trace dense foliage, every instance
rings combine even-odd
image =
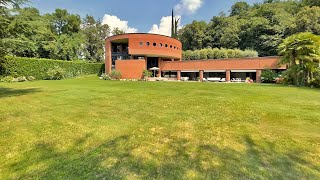
[[[255,51],[251,50],[247,50],[243,51],[238,49],[226,49],[222,48],[220,49],[216,48],[210,49],[212,48],[208,48],[204,49],[191,51],[191,50],[184,51],[182,55],[184,57],[181,59],[186,60],[197,60],[202,59],[200,60],[209,59],[216,59],[233,58],[237,58],[254,57],[258,57],[258,53]]]
[[[113,79],[117,79],[117,80],[121,79],[122,75],[120,71],[114,70],[112,70],[109,75],[110,78]]]
[[[304,86],[309,84],[312,82],[317,82],[320,76],[320,36],[315,35],[311,33],[300,33],[291,36],[285,39],[283,43],[279,47],[279,53],[283,56],[282,63],[287,64],[288,68],[284,75],[284,79],[286,83],[299,86]]]
[[[90,74],[102,74],[101,69],[102,71],[104,65],[100,63],[92,63],[73,61],[67,61],[55,60],[43,59],[12,57],[5,57],[0,63],[1,70],[0,74],[4,76],[33,76],[37,79],[48,79],[48,76],[52,77],[58,72],[64,78],[77,77],[75,76]]]
[[[30,7],[20,8],[7,8],[0,5],[0,56],[9,55],[13,56],[45,58],[52,59],[71,60],[84,59],[95,62],[101,62],[104,58],[104,40],[110,33],[109,25],[102,25],[100,21],[96,20],[91,16],[87,16],[82,20],[78,14],[71,14],[66,10],[60,9],[56,9],[54,13],[41,15],[38,9]]]
[[[269,69],[266,69],[262,71],[261,76],[261,82],[266,83],[270,83],[275,82],[276,78],[280,77],[278,76],[280,75],[273,70]]]
[[[252,6],[245,2],[236,2],[231,8],[229,16],[224,13],[213,17],[210,22],[200,21],[194,21],[182,28],[179,32],[179,38],[183,45],[184,50],[197,50],[207,48],[225,48],[230,49],[239,48],[243,50],[248,49],[256,50],[260,56],[278,55],[277,48],[285,38],[296,33],[303,32],[311,32],[317,35],[320,35],[320,0],[285,1],[271,0],[266,0],[265,2],[252,5]]]

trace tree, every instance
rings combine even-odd
[[[302,4],[305,6],[311,6],[309,7],[316,6],[320,6],[320,0],[302,0]]]
[[[34,8],[24,8],[20,9],[9,9],[3,11],[8,13],[4,16],[1,17],[5,19],[3,22],[2,30],[0,32],[1,39],[0,42],[0,46],[2,54],[6,54],[10,55],[30,57],[42,57],[39,53],[39,45],[45,42],[53,40],[53,36],[49,28],[50,25],[48,20],[41,16],[38,10]]]
[[[279,54],[283,56],[282,63],[288,64],[288,68],[286,76],[287,80],[289,84],[300,85],[305,85],[313,78],[313,74],[315,70],[319,63],[320,57],[320,36],[315,35],[311,33],[300,33],[287,37],[279,47]]]
[[[235,16],[231,17],[213,17],[206,30],[205,43],[207,47],[230,48],[230,49],[239,47],[239,44],[240,40],[239,35],[241,31],[241,27],[243,23],[245,20],[241,19],[237,19],[239,18]]]
[[[311,32],[315,34],[320,35],[320,7],[315,6],[313,7],[304,7],[297,15],[296,19],[296,23],[297,27],[296,28],[297,32]]]
[[[102,25],[100,21],[96,21],[93,16],[89,16],[87,15],[84,19],[82,25],[82,32],[84,35],[86,40],[85,41],[83,45],[85,50],[85,54],[84,55],[87,60],[100,62],[103,61],[104,57],[104,45],[105,39],[110,33],[110,29],[108,25]]]
[[[247,12],[249,10],[250,6],[247,2],[241,1],[242,2],[237,2],[231,7],[231,11],[230,16],[233,16],[240,15]]]
[[[8,6],[12,5],[14,7],[18,7],[23,4],[29,1],[27,0],[0,0],[0,7],[1,5]]]
[[[179,31],[178,35],[178,39],[182,42],[183,48],[185,50],[193,50],[200,49],[204,48],[204,44],[205,32],[207,28],[207,23],[204,21],[193,21],[192,23],[187,25]]]
[[[81,19],[79,15],[71,14],[69,14],[67,10],[63,9],[56,9],[54,13],[50,15],[49,15],[51,19],[52,25],[52,29],[57,35],[68,34],[76,33],[80,31],[80,29]]]
[[[113,29],[111,33],[112,35],[116,35],[125,34],[125,31],[122,30],[117,27]]]
[[[49,43],[44,47],[46,50],[50,52],[49,58],[51,59],[66,60],[75,60],[82,59],[84,55],[83,54],[84,51],[82,46],[85,41],[85,39],[83,35],[79,33],[75,33],[71,35],[65,35],[65,34],[58,36],[56,40]]]
[[[171,31],[171,37],[176,38],[177,40],[178,36],[178,27],[180,19],[179,17],[177,20],[175,16],[174,18],[174,12],[172,9],[172,16]]]
[[[246,18],[245,24],[241,27],[242,31],[239,36],[241,40],[239,44],[241,49],[254,49],[259,52],[259,55],[264,56],[277,55],[277,48],[284,38],[293,33],[295,29],[295,19],[294,17],[295,11],[291,9],[296,9],[297,4],[290,2],[273,2],[259,5],[255,7],[254,11],[251,11]]]

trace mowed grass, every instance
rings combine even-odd
[[[10,84],[0,83],[0,179],[320,179],[320,91],[315,89],[299,88],[273,85],[206,83],[158,82],[136,82],[102,81],[93,76],[59,81],[42,81]]]

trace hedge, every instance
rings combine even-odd
[[[187,51],[184,51],[182,55],[183,55],[183,60],[195,60],[212,59],[216,59],[235,58],[239,58],[254,57],[258,57],[258,53],[256,51],[252,50],[244,50],[244,51],[237,49],[228,49],[220,48],[222,49],[214,48],[208,48],[204,49],[192,51],[190,50]]]
[[[60,66],[60,67],[65,69],[68,78],[75,77],[80,75],[97,74],[101,74],[104,70],[104,64],[100,63],[93,63],[74,61],[66,61],[60,60],[42,59],[30,58],[14,57],[8,56],[0,59],[0,75],[5,76],[10,76],[8,75],[14,76],[18,75],[19,76],[33,76],[37,79],[45,79],[47,75],[47,71],[52,68],[56,66]]]

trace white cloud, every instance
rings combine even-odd
[[[186,14],[189,15],[194,13],[200,8],[201,8],[202,5],[204,0],[182,0],[174,7],[176,8],[174,8],[176,12],[178,15],[182,15]]]
[[[171,34],[171,26],[172,20],[171,16],[166,16],[161,18],[159,26],[156,24],[154,24],[149,32],[150,33],[165,35],[170,36]],[[179,28],[180,26],[180,20],[178,26]],[[180,18],[182,17],[176,17],[176,19]]]
[[[138,29],[130,27],[129,28],[128,21],[125,21],[120,19],[116,16],[108,15],[110,14],[105,14],[102,21],[102,24],[106,24],[110,27],[111,31],[116,28],[120,28],[118,29],[122,30],[127,33],[135,33],[139,30]]]
[[[178,18],[180,18],[178,29],[182,28],[181,27],[180,23],[181,21],[181,16],[184,15],[189,15],[194,13],[203,5],[203,1],[205,0],[180,0],[180,1],[177,5],[176,4],[174,9],[175,11],[179,16],[175,17]],[[149,32],[149,33],[160,34],[170,36],[171,34],[171,16],[166,16],[161,18],[160,23],[159,25],[155,24],[154,24]]]

